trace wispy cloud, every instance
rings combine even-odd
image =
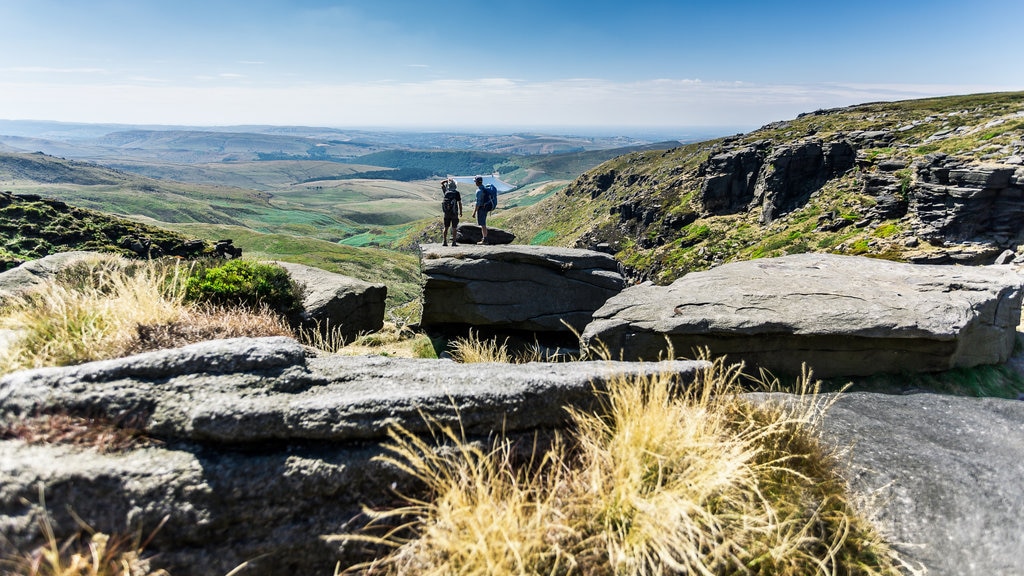
[[[32,66],[22,66],[18,67],[0,68],[0,72],[39,74],[106,74],[110,72],[104,68],[84,67],[54,67]]]
[[[337,126],[422,126],[443,127],[500,126],[517,127],[558,126],[752,126],[790,118],[803,112],[864,102],[1015,89],[997,85],[917,84],[777,84],[664,78],[633,82],[616,82],[594,78],[577,78],[540,82],[508,78],[446,79],[418,82],[386,81],[355,83],[261,87],[235,83],[245,75],[228,73],[202,77],[200,82],[187,86],[149,81],[62,84],[0,81],[0,109],[5,117],[80,121],[183,124],[230,124],[237,123],[310,124]]]

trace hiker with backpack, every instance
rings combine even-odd
[[[492,185],[484,185],[482,176],[478,176],[473,180],[477,186],[476,201],[473,213],[481,229],[482,237],[479,244],[486,244],[488,231],[486,225],[486,221],[488,213],[497,207],[497,189]]]
[[[444,227],[443,240],[443,246],[449,246],[447,241],[449,228],[451,229],[452,246],[458,246],[456,239],[456,234],[458,226],[463,210],[461,195],[457,189],[457,185],[455,179],[448,179],[442,182],[442,188],[443,194],[442,207]]]

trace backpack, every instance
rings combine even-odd
[[[494,185],[489,184],[484,186],[484,187],[488,194],[488,200],[489,206],[488,211],[495,210],[498,206],[498,191]]]
[[[458,217],[458,204],[457,200],[458,192],[451,191],[445,193],[442,203],[442,210],[444,214],[450,217]]]

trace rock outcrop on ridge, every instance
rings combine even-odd
[[[594,311],[601,307],[607,299],[621,290],[625,284],[614,258],[606,254],[587,250],[525,245],[475,245],[451,247],[431,244],[420,247],[424,280],[422,325],[426,328],[460,325],[542,333],[579,333],[590,321]]]
[[[602,344],[611,350],[614,358],[655,360],[666,355],[669,344],[677,355],[691,356],[694,349],[708,347],[714,356],[726,355],[733,361],[745,361],[749,370],[761,367],[777,373],[798,374],[804,362],[820,377],[863,375],[891,372],[924,372],[1006,362],[1013,349],[1020,317],[1022,278],[1008,267],[961,267],[914,265],[860,257],[819,254],[803,254],[733,263],[686,275],[668,286],[641,285],[627,288],[597,311],[581,337],[584,347]]]
[[[702,364],[683,362],[641,364],[616,362],[532,363],[510,370],[507,364],[458,365],[449,360],[417,360],[376,357],[307,357],[303,346],[285,337],[216,341],[72,367],[18,372],[0,379],[0,420],[53,413],[131,423],[158,443],[121,452],[104,453],[63,445],[29,445],[19,440],[0,440],[0,533],[0,552],[8,545],[23,550],[39,538],[39,484],[62,535],[78,526],[69,511],[104,533],[149,533],[165,516],[169,518],[146,549],[173,574],[222,576],[248,560],[244,575],[330,574],[338,561],[343,567],[368,558],[361,544],[331,542],[322,537],[351,531],[365,523],[361,507],[394,503],[395,492],[414,493],[409,476],[380,460],[389,427],[399,425],[426,437],[443,425],[462,432],[467,439],[485,441],[501,432],[521,441],[525,450],[568,421],[567,406],[587,409],[596,406],[596,394],[611,378],[635,374],[673,373],[686,382]]]

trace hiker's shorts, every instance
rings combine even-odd
[[[457,227],[459,223],[459,218],[456,214],[455,216],[444,215],[443,224],[445,228],[452,227]]]
[[[477,224],[481,226],[486,226],[487,215],[489,211],[487,210],[477,209]]]

